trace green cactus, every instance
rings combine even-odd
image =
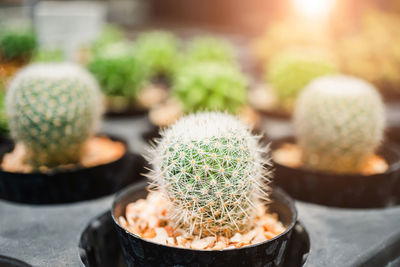
[[[64,52],[60,49],[47,49],[45,50],[41,49],[37,51],[33,57],[32,62],[61,62],[65,60],[65,57]]]
[[[228,111],[235,114],[241,106],[245,104],[247,97],[247,87],[248,83],[246,77],[238,69],[228,65],[216,63],[205,62],[191,65],[179,71],[176,76],[173,85],[173,92],[183,105],[186,112],[205,110]]]
[[[170,213],[174,223],[191,233],[203,236],[221,234],[227,236],[250,229],[254,223],[253,219],[256,211],[255,204],[261,199],[268,199],[267,186],[269,172],[264,169],[269,163],[269,159],[266,155],[268,149],[259,146],[259,137],[253,136],[248,128],[237,119],[231,115],[220,113],[207,112],[190,115],[181,119],[170,128],[164,131],[158,144],[152,151],[150,159],[154,169],[150,172],[149,176],[155,189],[160,191],[170,202]]]
[[[366,159],[373,154],[382,140],[385,123],[385,115],[384,106],[379,94],[372,85],[360,79],[348,76],[335,75],[318,78],[309,84],[299,98],[294,115],[294,123],[298,142],[302,149],[303,155],[303,161],[306,167],[317,170],[336,173],[359,173]]]
[[[146,72],[139,62],[133,51],[133,47],[129,44],[124,42],[110,44],[104,47],[102,52],[94,56],[88,64],[88,68],[93,75],[97,78],[103,92],[108,96],[122,96],[132,98],[136,98],[145,80],[145,72]]]
[[[236,62],[236,52],[234,47],[228,42],[223,39],[205,36],[201,37],[197,37],[190,41],[187,46],[187,57],[191,60],[197,62],[207,61],[227,63],[227,64],[231,64]]]
[[[150,78],[156,78],[161,76],[165,77],[170,78],[174,71],[175,65],[177,63],[177,59],[179,47],[179,42],[177,38],[171,33],[164,31],[150,31],[139,34],[136,40],[135,47],[135,52],[139,59],[146,67]]]
[[[105,27],[104,28],[98,37],[92,44],[91,49],[91,53],[92,51],[93,55],[97,55],[98,53],[102,53],[105,47],[111,44],[120,42],[124,41],[125,35],[124,37],[124,32],[118,27],[114,25],[110,24]]]
[[[64,164],[79,162],[86,141],[95,131],[100,121],[102,109],[102,97],[95,80],[89,73],[80,67],[69,63],[36,63],[28,66],[20,71],[12,80],[7,91],[6,100],[6,109],[12,136],[15,140],[24,144],[27,151],[26,161],[35,168],[42,166],[52,168]]]
[[[35,34],[32,29],[22,28],[16,28],[14,29],[10,28],[1,31],[0,36],[0,60],[7,61],[19,61],[24,62],[28,61],[33,54],[36,48],[37,44]]]
[[[5,108],[5,93],[3,87],[2,89],[2,84],[0,80],[0,135],[7,135],[9,131],[8,123]]]
[[[272,59],[266,71],[265,79],[270,84],[277,98],[279,107],[286,111],[292,112],[295,102],[299,94],[304,87],[315,78],[325,75],[331,74],[335,72],[335,65],[331,62],[320,57],[309,55],[305,55],[297,53],[282,53]]]

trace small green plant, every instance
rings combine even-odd
[[[269,172],[264,169],[269,163],[269,159],[266,155],[267,149],[259,146],[259,137],[253,136],[248,128],[237,119],[231,115],[220,113],[205,113],[193,114],[183,118],[171,127],[163,132],[159,143],[152,151],[150,159],[154,169],[149,175],[155,188],[163,193],[170,202],[170,213],[174,222],[192,234],[203,236],[221,234],[227,236],[250,229],[254,223],[253,219],[256,212],[256,203],[261,199],[267,199]]]
[[[247,87],[248,83],[246,77],[238,69],[229,65],[206,62],[194,64],[182,69],[177,74],[173,86],[173,92],[183,105],[186,112],[190,112],[202,110],[227,111],[232,113],[236,113],[240,107],[245,104],[247,97]]]
[[[379,94],[372,85],[360,79],[348,76],[337,75],[318,78],[309,84],[298,100],[294,115],[294,123],[298,142],[302,149],[303,155],[303,161],[306,167],[317,170],[338,173],[359,173],[366,159],[373,154],[383,139],[383,134],[385,123],[385,115],[384,106]]]
[[[96,40],[92,43],[91,50],[92,54],[97,55],[95,54],[102,53],[105,47],[109,45],[114,43],[118,43],[124,41],[125,37],[124,32],[118,27],[114,25],[110,24],[105,27],[104,28]]]
[[[145,72],[146,72],[135,55],[132,47],[129,43],[121,42],[119,43],[113,43],[108,45],[103,48],[102,52],[94,56],[88,64],[88,68],[92,74],[96,77],[104,93],[109,96],[122,96],[135,98],[142,87],[145,79]]]
[[[33,57],[32,62],[61,62],[65,60],[65,56],[63,51],[60,49],[50,49],[42,50],[44,49],[39,49],[35,54]]]
[[[231,64],[236,62],[236,52],[234,47],[228,42],[223,39],[211,37],[204,36],[202,37],[197,37],[190,41],[187,46],[187,57],[192,61],[199,62],[205,61],[220,62],[224,63]]]
[[[139,59],[146,67],[150,78],[154,78],[162,76],[170,78],[174,71],[174,68],[177,62],[178,53],[179,49],[179,41],[172,33],[164,31],[152,31],[150,32],[146,32],[138,35],[135,45],[135,52]]]
[[[24,62],[28,61],[33,54],[37,46],[36,37],[34,32],[32,29],[22,28],[14,28],[16,29],[8,28],[10,29],[1,30],[0,35],[0,60],[5,61],[19,61]]]
[[[6,100],[6,109],[12,136],[18,142],[24,144],[27,154],[26,161],[36,168],[41,166],[54,167],[64,164],[79,162],[86,140],[93,135],[100,121],[102,109],[102,97],[95,80],[89,73],[80,67],[69,63],[36,63],[28,66],[20,71],[12,80],[7,91]]]
[[[334,64],[327,60],[315,56],[298,54],[299,53],[284,53],[278,55],[272,59],[266,71],[265,79],[271,84],[271,86],[277,98],[279,107],[290,112],[293,110],[298,95],[305,86],[315,78],[325,75],[331,74],[335,72],[335,68]]]

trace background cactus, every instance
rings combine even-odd
[[[88,64],[88,68],[94,75],[97,79],[104,93],[109,96],[123,96],[136,98],[143,85],[145,77],[145,71],[134,54],[133,47],[128,43],[121,42],[110,44],[104,47],[101,53],[96,54]]]
[[[33,30],[29,28],[12,28],[8,29],[2,29],[0,35],[0,61],[19,61],[23,62],[28,61],[34,52],[36,48],[37,44],[35,35]]]
[[[154,184],[170,201],[170,213],[174,222],[190,232],[202,236],[219,234],[230,236],[237,232],[245,231],[253,226],[253,217],[256,210],[255,205],[258,200],[268,198],[267,190],[268,172],[263,168],[270,163],[265,154],[267,151],[258,144],[259,138],[251,134],[249,129],[233,116],[221,113],[198,113],[183,118],[170,128],[163,132],[159,143],[152,151],[150,159],[154,169],[149,175]]]
[[[187,45],[187,56],[190,60],[198,62],[210,61],[214,62],[231,63],[235,63],[236,59],[236,52],[234,47],[228,42],[223,39],[205,36],[197,37],[190,41]]]
[[[266,80],[271,86],[277,98],[279,107],[291,112],[293,109],[298,95],[305,86],[315,78],[321,76],[334,73],[335,71],[335,67],[333,63],[318,56],[307,54],[308,55],[292,52],[279,54],[271,60],[266,72]]]
[[[306,167],[318,170],[337,173],[359,173],[366,159],[373,154],[382,140],[385,123],[384,106],[379,94],[372,85],[360,79],[348,76],[336,75],[318,78],[309,84],[298,100],[294,116],[294,124],[298,142],[302,149],[304,163]]]
[[[5,108],[5,94],[3,86],[1,80],[0,82],[0,136],[3,135],[7,135],[9,131],[8,123]]]
[[[207,110],[228,111],[235,114],[241,106],[246,103],[247,93],[247,87],[248,83],[246,77],[236,68],[224,64],[212,63],[199,63],[191,65],[179,71],[176,76],[173,86],[173,92],[183,105],[186,112],[191,112],[201,110]]]
[[[111,44],[120,42],[124,41],[125,37],[123,30],[116,26],[111,24],[110,24],[105,27],[104,28],[96,40],[92,43],[91,48],[91,53],[95,55],[102,52],[105,47]]]
[[[11,82],[6,94],[6,107],[11,133],[15,140],[23,143],[27,151],[27,160],[34,168],[42,166],[53,167],[63,164],[79,162],[86,140],[95,132],[100,120],[102,108],[101,102],[102,98],[96,82],[88,72],[76,65],[65,63],[41,63],[37,63],[22,69]]]
[[[174,71],[175,66],[177,62],[177,59],[179,47],[179,41],[172,33],[164,31],[150,31],[139,34],[136,40],[135,45],[136,53],[139,59],[146,67],[150,78],[156,78],[160,76],[170,78]]]

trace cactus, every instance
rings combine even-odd
[[[4,135],[8,134],[9,130],[6,112],[5,109],[5,93],[3,87],[2,89],[2,84],[0,80],[0,135]]]
[[[335,71],[335,65],[329,61],[317,56],[309,55],[306,56],[298,53],[288,53],[290,52],[280,54],[273,58],[270,63],[266,72],[266,79],[271,85],[277,98],[279,107],[286,111],[292,112],[298,95],[305,86],[315,78],[321,76],[334,73]]]
[[[64,164],[79,162],[84,149],[85,142],[95,131],[100,121],[102,107],[101,103],[102,97],[96,82],[90,74],[80,67],[69,63],[36,63],[28,66],[20,71],[12,80],[7,91],[6,100],[6,110],[12,135],[15,140],[23,144],[27,152],[26,161],[34,168],[45,166],[51,168]]]
[[[298,142],[302,149],[303,155],[303,161],[306,167],[317,170],[336,173],[359,173],[366,159],[373,154],[382,140],[385,122],[384,106],[379,94],[372,85],[360,79],[348,76],[336,75],[318,78],[309,84],[298,100],[294,115],[294,123]]]
[[[222,39],[215,38],[211,37],[204,36],[195,38],[188,43],[187,53],[187,57],[191,60],[198,62],[199,61],[208,61],[228,63],[234,63],[236,60],[236,52],[233,46],[228,42]]]
[[[37,46],[36,39],[35,35],[33,30],[29,29],[21,28],[10,29],[3,30],[0,34],[0,61],[19,61],[23,62],[28,61],[34,52]]]
[[[102,52],[94,56],[88,64],[88,68],[97,79],[104,93],[109,96],[123,96],[136,98],[141,88],[142,88],[145,77],[145,72],[134,53],[133,48],[129,43],[121,42],[110,44],[104,47]]]
[[[110,24],[105,27],[104,28],[98,37],[92,44],[91,48],[91,52],[95,55],[99,54],[97,53],[102,53],[104,48],[109,45],[115,43],[121,42],[123,41],[125,36],[124,35],[123,31],[118,27],[114,25]]]
[[[201,110],[205,110],[228,111],[235,114],[241,106],[246,103],[247,93],[246,89],[248,84],[246,78],[238,69],[224,64],[212,63],[207,62],[194,64],[179,71],[176,76],[173,86],[173,92],[183,105],[186,112],[191,112]]]
[[[179,42],[175,36],[171,33],[162,31],[152,31],[150,32],[146,32],[138,35],[135,45],[137,55],[140,61],[147,67],[147,71],[149,72],[150,78],[155,78],[161,76],[165,77],[170,78],[174,71],[174,67],[177,62],[177,59],[179,47]]]
[[[220,113],[206,112],[190,115],[182,118],[170,128],[163,132],[157,146],[152,149],[150,160],[154,169],[148,174],[153,186],[163,194],[169,202],[169,211],[172,222],[193,234],[203,236],[220,234],[231,237],[235,232],[242,232],[251,228],[254,222],[255,208],[257,202],[262,199],[268,199],[268,189],[269,173],[264,167],[269,165],[269,159],[266,155],[267,149],[259,145],[259,137],[253,136],[248,128],[231,115]]]

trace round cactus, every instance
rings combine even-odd
[[[35,168],[42,166],[53,167],[64,164],[79,162],[86,141],[95,131],[99,124],[102,110],[102,97],[96,82],[89,73],[77,65],[66,63],[37,63],[26,67],[19,72],[11,82],[6,94],[6,109],[12,136],[18,141],[23,143],[27,151],[27,161]]]
[[[9,130],[6,112],[5,109],[5,102],[4,104],[5,93],[1,83],[0,81],[0,136],[8,134]]]
[[[171,33],[162,31],[152,31],[150,32],[146,32],[141,34],[137,37],[135,46],[137,55],[139,59],[147,68],[148,73],[152,79],[153,78],[160,76],[170,77],[173,73],[175,64],[176,64],[179,47],[179,43],[177,38]]]
[[[224,64],[212,63],[208,62],[194,64],[185,68],[177,73],[173,86],[173,92],[184,106],[185,112],[190,112],[202,110],[227,111],[235,114],[241,106],[246,103],[247,93],[247,79],[238,69]]]
[[[97,79],[104,93],[109,96],[123,96],[136,98],[144,82],[145,76],[145,72],[134,53],[132,46],[130,44],[123,42],[110,44],[103,48],[102,52],[95,55],[88,64],[88,68],[94,75]]]
[[[258,200],[268,198],[267,189],[268,191],[269,172],[265,170],[265,166],[269,165],[269,159],[266,155],[267,149],[260,146],[258,137],[252,135],[249,129],[233,116],[222,113],[206,113],[191,114],[181,119],[170,128],[164,131],[158,144],[151,152],[151,162],[154,168],[149,175],[155,187],[162,192],[169,201],[171,218],[176,224],[191,233],[203,236],[220,234],[230,236],[237,232],[244,232],[253,226],[253,219],[256,211],[255,205]]]
[[[296,107],[294,115],[294,123],[298,142],[302,149],[304,165],[312,169],[337,173],[359,173],[366,159],[374,153],[382,140],[385,123],[384,105],[379,94],[372,85],[360,79],[348,76],[335,75],[318,78],[309,84],[299,98]]]
[[[191,60],[198,62],[200,61],[204,62],[205,61],[219,62],[228,63],[234,63],[236,59],[236,52],[233,46],[228,42],[222,39],[215,38],[211,37],[204,36],[195,38],[188,43],[187,53],[187,57]]]
[[[298,95],[305,86],[315,78],[321,76],[334,73],[335,71],[335,66],[329,61],[316,56],[305,55],[297,53],[284,53],[278,55],[270,61],[266,74],[266,80],[270,83],[279,103],[279,106],[285,110],[292,111],[293,109]]]

